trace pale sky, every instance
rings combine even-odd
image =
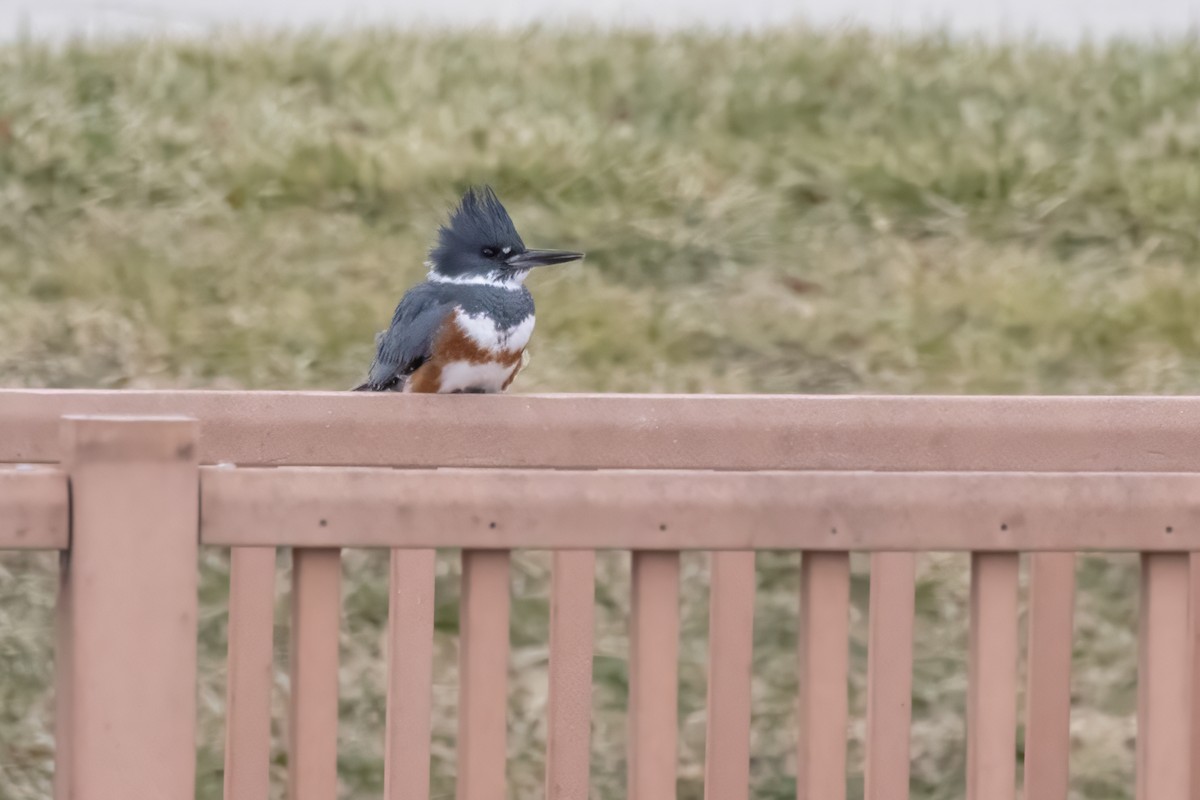
[[[958,32],[992,36],[1033,32],[1051,40],[1075,41],[1082,37],[1176,35],[1200,27],[1200,0],[642,0],[315,0],[0,0],[0,40],[27,34],[37,38],[57,38],[71,34],[198,33],[220,26],[264,27],[333,26],[382,22],[398,26],[426,22],[461,25],[483,22],[512,26],[531,22],[568,23],[573,19],[664,27],[695,25],[747,28],[803,20],[820,25],[855,22],[883,30],[912,30],[937,24]]]

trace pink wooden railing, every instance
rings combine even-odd
[[[872,552],[865,783],[867,800],[907,798],[915,551],[959,550],[972,552],[966,795],[971,800],[1015,798],[1018,673],[1018,553],[1031,552],[1024,796],[1033,800],[1067,797],[1074,551],[1142,552],[1137,771],[1138,800],[1200,798],[1200,690],[1200,482],[1200,398],[450,397],[282,393],[0,391],[0,464],[34,465],[0,469],[0,547],[65,550],[58,612],[57,800],[150,800],[191,795],[193,785],[197,546],[232,547],[225,797],[261,800],[268,795],[274,549],[294,547],[289,794],[295,800],[335,798],[340,547],[392,548],[385,793],[387,800],[427,800],[435,547],[462,548],[458,800],[504,798],[510,549],[553,549],[546,794],[556,800],[587,797],[595,549],[633,550],[627,795],[634,800],[675,796],[679,550],[712,550],[706,796],[711,800],[748,797],[754,549],[800,549],[798,798],[836,800],[845,796],[850,551]]]

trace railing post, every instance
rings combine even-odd
[[[589,781],[594,639],[594,622],[595,552],[588,550],[554,552],[550,607],[549,645],[550,649],[545,782],[545,800],[581,800],[589,795]]]
[[[70,478],[72,505],[71,546],[62,559],[58,639],[56,800],[160,800],[194,795],[197,618],[198,482],[195,420],[178,417],[66,417],[61,427],[63,461]]]
[[[339,637],[341,606],[341,554],[339,548],[301,548],[293,550],[291,613],[288,787],[288,800],[336,800],[338,788],[337,762]]]
[[[461,800],[502,800],[507,796],[506,775],[507,690],[508,682],[510,600],[510,553],[506,550],[463,550],[462,555],[462,590],[460,600],[459,691],[456,799]]]
[[[631,588],[627,760],[627,800],[676,800],[678,745],[678,683],[680,555],[678,551],[633,551],[631,561]]]
[[[1192,552],[1189,556],[1189,633],[1191,702],[1190,709],[1190,790],[1192,798],[1200,798],[1200,552]]]
[[[866,746],[864,769],[864,797],[868,800],[908,800],[910,779],[910,753],[912,709],[913,637],[914,632],[916,556],[910,552],[876,552],[871,555],[869,598],[869,633],[867,679]]]
[[[1071,711],[1071,670],[1075,584],[1075,554],[1071,552],[1046,552],[1030,554],[1027,667],[1024,764],[1024,799],[1029,800],[1065,800],[1069,794],[1070,721]]]
[[[1136,800],[1183,800],[1189,796],[1190,768],[1190,736],[1188,645],[1189,556],[1185,553],[1144,553],[1142,557],[1139,618],[1138,713],[1136,764]]]
[[[224,773],[224,800],[260,800],[269,796],[270,787],[269,778],[271,735],[271,694],[274,683],[273,645],[276,551],[274,547],[239,547],[231,549],[230,562],[226,688],[226,731]]]
[[[803,551],[801,558],[800,585],[800,610],[798,632],[799,677],[797,760],[797,800],[843,800],[846,796],[846,749],[848,722],[848,679],[850,592],[850,562],[848,552],[820,551]]]
[[[1016,794],[1017,679],[1019,650],[1019,554],[1006,552],[975,552],[971,558],[971,593],[969,643],[967,716],[967,800],[1011,800]]]
[[[749,796],[751,694],[756,576],[754,551],[713,551],[710,557],[710,598],[706,741],[705,746],[705,800],[746,800]]]
[[[387,644],[387,686],[385,724],[384,800],[429,800],[432,710],[432,685],[436,560],[436,549],[406,550],[391,550]]]

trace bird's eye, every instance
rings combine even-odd
[[[484,257],[491,258],[495,257],[496,252],[493,248],[489,247],[484,247],[481,252]]]

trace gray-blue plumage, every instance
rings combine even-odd
[[[489,286],[426,281],[410,289],[403,297],[395,310],[390,326],[377,338],[377,353],[364,388],[379,391],[402,387],[403,380],[423,364],[432,354],[432,346],[442,324],[456,307],[471,315],[485,314],[493,319],[499,328],[512,328],[535,313],[534,301],[528,289],[523,286],[512,289]]]

